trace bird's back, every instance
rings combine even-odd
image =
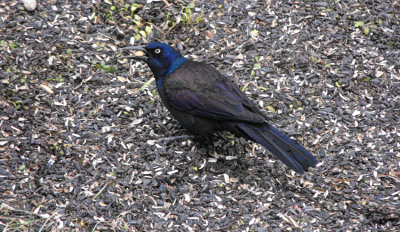
[[[184,87],[192,90],[200,91],[206,89],[212,89],[216,87],[217,83],[226,82],[225,78],[220,72],[210,65],[205,63],[192,61],[188,60],[170,75],[166,77],[164,83],[165,87],[171,89]],[[174,86],[178,84],[181,86]]]

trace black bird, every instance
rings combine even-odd
[[[162,100],[174,118],[180,122],[189,132],[203,136],[216,131],[229,131],[234,134],[261,144],[292,169],[299,173],[303,173],[310,167],[315,167],[317,160],[307,150],[272,126],[267,122],[265,117],[239,88],[213,67],[207,64],[188,60],[167,44],[153,42],[143,46],[128,47],[123,50],[135,50],[135,56],[125,57],[145,60],[155,76],[158,91]]]

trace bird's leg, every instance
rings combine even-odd
[[[180,136],[175,136],[163,138],[158,139],[157,142],[168,141],[172,141],[184,139],[192,139],[196,137],[193,135],[182,135]]]

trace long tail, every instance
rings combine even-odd
[[[235,123],[235,125],[230,125],[232,132],[237,133],[242,136],[246,137],[256,142],[262,144],[266,148],[273,154],[288,166],[292,169],[301,174],[310,167],[315,167],[318,162],[312,154],[310,153],[303,147],[296,142],[292,140],[287,136],[282,133],[277,129],[270,125],[261,126],[257,125],[253,125],[244,123]]]

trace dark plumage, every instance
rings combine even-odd
[[[186,59],[170,46],[160,43],[150,43],[145,46],[129,47],[124,49],[138,50],[143,52],[142,56],[132,56],[126,58],[135,58],[143,60],[148,64],[156,78],[157,88],[162,100],[174,118],[180,122],[186,129],[192,133],[200,135],[206,135],[213,132],[225,130],[261,144],[288,166],[297,172],[302,173],[310,167],[315,167],[317,160],[304,148],[272,126],[267,122],[265,117],[238,87],[226,78],[214,68],[208,64],[191,61]]]

